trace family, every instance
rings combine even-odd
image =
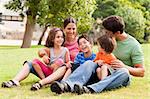
[[[40,90],[44,85],[51,84],[50,87],[51,91],[60,94],[66,92],[70,92],[75,93],[79,95],[85,93],[99,93],[106,90],[117,89],[115,88],[125,87],[129,85],[131,81],[131,77],[134,76],[139,77],[143,77],[145,72],[144,65],[144,59],[142,49],[139,43],[135,38],[128,34],[124,31],[125,25],[122,17],[114,15],[105,18],[102,22],[104,29],[105,34],[101,36],[97,39],[98,47],[98,53],[96,54],[92,52],[92,44],[88,36],[84,35],[78,36],[77,29],[77,23],[74,18],[70,17],[64,20],[63,29],[53,27],[50,31],[45,44],[45,48],[39,49],[38,54],[41,60],[37,59],[33,59],[32,61],[25,61],[22,68],[18,74],[11,80],[2,83],[2,88],[8,88],[20,86],[20,82],[26,78],[27,78],[30,73],[32,73],[41,79],[30,87],[32,91]]]

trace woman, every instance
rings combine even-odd
[[[68,49],[70,54],[71,60],[72,61],[74,61],[75,56],[77,55],[79,51],[78,51],[77,34],[77,24],[75,19],[70,17],[64,20],[64,31],[66,35],[65,42],[65,44],[64,44]],[[37,74],[34,69],[32,65],[32,62],[25,62],[23,65],[23,67],[19,73],[11,80],[7,82],[2,82],[2,87],[9,88],[16,86],[19,86],[21,81],[28,77],[29,74],[32,73],[36,75],[37,75]],[[31,89],[37,90],[41,88],[44,85],[52,82],[53,81],[57,80],[61,78],[62,78],[66,71],[67,66],[63,66],[59,68],[54,72],[50,75],[45,78],[40,80],[39,82],[34,84],[35,85],[32,85]],[[5,86],[3,86],[4,83],[5,83]]]

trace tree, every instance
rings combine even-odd
[[[94,11],[93,16],[96,20],[96,18],[101,18],[101,19],[111,15],[115,15],[116,11],[115,13],[117,7],[119,6],[118,0],[97,0],[97,9]]]
[[[30,47],[33,33],[36,22],[36,18],[38,13],[38,5],[39,5],[41,0],[11,0],[13,1],[9,1],[8,4],[5,5],[6,8],[17,12],[21,12],[19,13],[23,15],[25,14],[27,18],[25,29],[25,31],[23,41],[21,48],[26,48]]]
[[[56,0],[58,1],[54,0],[49,0],[47,3],[49,10],[43,10],[48,12],[40,13],[42,17],[40,17],[38,18],[38,22],[41,26],[42,25],[46,26],[46,24],[51,24],[51,26],[63,27],[62,26],[62,24],[65,18],[67,18],[69,16],[76,18],[78,22],[78,32],[81,33],[88,31],[92,26],[92,25],[94,21],[93,17],[92,19],[92,14],[96,8],[96,7],[95,3],[96,4],[95,0]],[[45,34],[41,35],[41,39],[42,37],[42,36]],[[46,6],[43,8],[47,8]],[[42,7],[41,9],[43,9]],[[41,42],[40,40],[39,42]]]
[[[27,10],[26,14],[27,16],[27,20],[25,32],[22,46],[20,47],[25,48],[27,48],[31,46],[31,41],[35,24],[38,23],[43,26],[47,26],[47,24],[51,24],[51,26],[56,26],[61,27],[64,19],[65,18],[69,16],[71,16],[75,18],[79,21],[78,23],[79,31],[85,31],[89,29],[92,25],[93,21],[92,14],[94,11],[96,7],[95,6],[95,0],[23,0],[25,1],[19,0],[11,0],[6,6],[7,9],[13,10],[22,13],[25,11],[23,10]]]
[[[116,13],[118,15],[122,17],[123,17],[124,20],[126,25],[125,30],[125,31],[136,38],[137,40],[142,41],[143,37],[144,37],[145,23],[145,19],[141,10],[135,9],[131,7],[127,6],[121,6],[123,7],[118,7]]]
[[[102,19],[108,16],[113,15],[117,15],[122,16],[126,24],[125,31],[132,35],[133,36],[140,41],[142,41],[142,39],[143,39],[146,27],[146,18],[144,13],[145,9],[139,2],[141,2],[141,0],[97,0],[98,8],[93,14],[93,16],[96,20],[96,18],[100,18]],[[142,1],[146,2],[143,0],[142,0]]]

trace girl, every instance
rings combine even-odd
[[[57,28],[53,28],[50,32],[46,41],[46,45],[44,45],[48,48],[44,49],[41,49],[39,52],[39,56],[43,58],[44,63],[43,63],[37,59],[33,60],[32,65],[38,75],[41,79],[43,79],[48,76],[54,72],[61,66],[65,63],[67,64],[70,60],[69,53],[68,49],[64,47],[62,47],[64,40],[64,36],[65,38],[63,31],[61,29]],[[41,86],[40,83],[38,83],[34,84],[31,88],[31,90],[36,90],[41,87],[38,86]]]
[[[68,63],[70,60],[69,52],[67,48],[66,47],[62,47],[62,44],[63,46],[65,36],[63,32],[60,28],[52,28],[50,32],[49,33],[48,37],[46,41],[46,45],[44,45],[48,48],[44,48],[40,50],[39,49],[38,55],[39,53],[39,58],[40,56],[43,60],[43,62],[37,59],[34,59],[31,63],[31,64],[33,67],[35,74],[41,79],[43,79],[48,76],[54,72],[61,66],[65,63]],[[13,86],[13,82],[15,85],[15,81],[12,80],[8,82],[4,82],[2,85],[2,87],[9,87]],[[36,84],[32,86],[31,90],[36,90],[40,84],[36,83]]]
[[[56,80],[61,79],[64,75],[68,67],[69,69],[71,66],[71,64],[69,63],[74,62],[74,60],[76,56],[79,52],[78,44],[77,39],[78,39],[77,34],[77,23],[75,19],[71,17],[70,17],[64,20],[64,27],[63,31],[65,32],[65,41],[64,46],[68,48],[70,55],[70,60],[71,60],[68,64],[64,64],[67,66],[63,66],[57,69],[55,72],[43,79],[38,82],[41,86],[40,88],[45,85],[50,83]],[[39,89],[38,87],[37,90]]]
[[[74,61],[75,56],[78,54],[79,50],[78,51],[77,35],[77,23],[75,19],[71,17],[70,17],[64,20],[64,29],[63,29],[65,33],[65,41],[64,46],[68,48],[70,53],[71,61]],[[19,82],[23,80],[28,77],[29,74],[32,73],[36,75],[38,74],[35,71],[35,70],[32,65],[32,62],[25,62],[23,65],[23,67],[17,75],[11,80],[6,83],[8,83],[6,87],[10,87],[8,88],[13,87],[21,85],[20,84]],[[60,67],[54,72],[50,75],[43,79],[38,82],[40,86],[40,88],[45,85],[50,83],[63,77],[66,71],[67,67],[66,66],[62,66]],[[44,55],[46,51],[47,52],[49,52],[45,50],[47,49],[46,47],[45,49]],[[46,54],[50,55],[47,53],[46,53]],[[37,90],[39,89],[38,87]]]

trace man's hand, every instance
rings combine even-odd
[[[126,66],[122,61],[119,60],[115,60],[110,62],[112,63],[110,64],[112,68],[117,69],[118,68],[122,68]]]

